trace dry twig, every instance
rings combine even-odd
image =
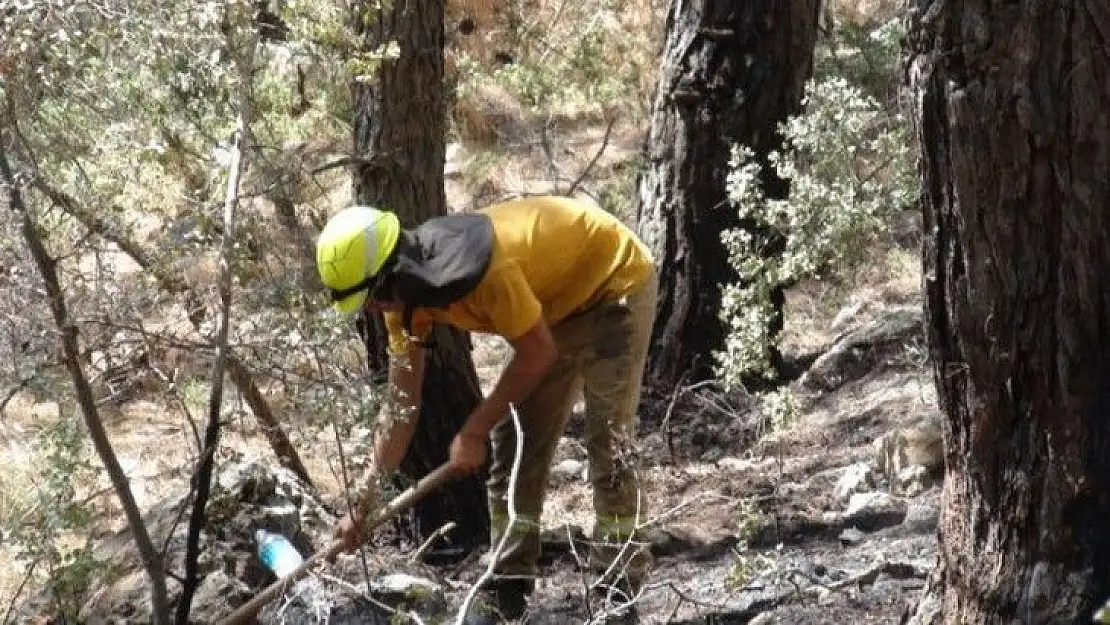
[[[520,419],[515,406],[510,405],[510,412],[516,433],[515,440],[514,458],[510,473],[508,488],[508,524],[495,549],[490,555],[488,566],[481,576],[469,590],[463,603],[460,607],[456,617],[455,625],[463,625],[471,605],[478,591],[492,576],[499,558],[505,547],[517,520],[516,503],[516,489],[523,452],[524,435]]]

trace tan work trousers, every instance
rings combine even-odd
[[[604,302],[551,327],[559,355],[553,367],[530,396],[517,407],[524,435],[523,452],[515,494],[516,523],[510,529],[507,494],[515,450],[515,428],[511,417],[502,420],[492,432],[492,459],[488,489],[491,524],[491,549],[496,549],[504,532],[510,532],[494,570],[503,577],[538,576],[537,561],[540,554],[539,525],[552,459],[570,414],[575,391],[582,385],[585,402],[585,437],[595,518],[590,564],[594,571],[609,571],[605,583],[627,582],[635,593],[646,576],[651,558],[645,546],[635,540],[635,528],[647,518],[647,503],[641,490],[634,446],[642,376],[650,341],[658,288],[655,272],[641,287],[618,300]]]

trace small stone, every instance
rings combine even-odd
[[[894,497],[887,493],[879,492],[867,492],[865,493],[856,493],[852,495],[849,501],[845,516],[850,517],[873,510],[889,508],[896,506],[896,501]]]
[[[895,478],[893,485],[895,491],[902,495],[909,497],[913,497],[925,491],[931,484],[928,469],[922,465],[911,465],[900,470]]]
[[[906,516],[903,520],[902,524],[905,529],[912,532],[926,533],[936,530],[939,517],[939,509],[935,505],[920,503],[915,503],[908,506]]]
[[[843,530],[838,537],[842,544],[846,546],[856,545],[865,539],[866,535],[856,527],[850,527]]]
[[[837,501],[845,501],[849,499],[852,494],[866,491],[872,487],[871,474],[871,463],[861,462],[848,466],[838,480],[834,487],[834,496]]]
[[[568,479],[576,479],[580,478],[584,475],[585,463],[575,459],[565,459],[555,465],[552,469],[552,474]]]
[[[414,594],[418,596],[439,592],[442,590],[440,585],[430,580],[403,573],[396,573],[386,575],[372,582],[371,587],[372,591],[378,594],[400,596],[412,598]]]

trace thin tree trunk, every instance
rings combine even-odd
[[[363,3],[355,23],[368,51],[395,40],[400,47],[398,59],[386,61],[370,80],[356,85],[355,153],[361,159],[355,173],[355,196],[359,202],[396,211],[405,227],[412,227],[431,217],[447,214],[443,180],[447,112],[444,88],[444,4],[442,0],[397,0],[380,9],[368,8],[375,3]],[[438,327],[426,358],[420,422],[401,470],[408,479],[419,479],[448,458],[449,442],[481,399],[481,392],[470,354],[469,338],[464,332]],[[488,540],[489,526],[483,474],[478,474],[456,481],[414,506],[407,533],[420,542],[450,520],[456,523],[456,529],[446,535],[447,543],[464,553]],[[370,363],[379,378],[386,360],[384,326],[380,318],[362,320]]]
[[[776,126],[798,110],[810,72],[817,31],[819,0],[758,0],[747,2],[724,0],[674,0],[668,16],[666,43],[647,147],[647,167],[640,180],[638,198],[639,233],[652,250],[660,266],[660,298],[646,376],[649,384],[671,389],[683,380],[692,382],[713,377],[713,352],[723,348],[726,329],[719,315],[722,285],[737,280],[720,237],[722,230],[743,225],[729,203],[726,188],[731,148],[744,143],[762,157],[782,143]],[[764,180],[768,197],[784,197],[787,185],[769,177]],[[780,310],[783,302],[781,290],[776,300]]]
[[[209,399],[207,423],[199,460],[192,479],[195,494],[187,532],[182,591],[176,610],[176,625],[188,625],[192,600],[200,582],[198,566],[201,549],[201,534],[206,524],[206,508],[209,498],[221,428],[224,381],[226,366],[230,353],[228,341],[232,300],[232,269],[236,224],[236,214],[244,152],[249,150],[251,114],[251,86],[257,37],[254,31],[250,30],[245,45],[237,52],[232,52],[236,67],[239,71],[237,128],[231,153],[223,217],[223,235],[220,253],[220,275],[218,286],[220,301],[216,342],[217,354],[211,375],[212,384]],[[236,50],[236,43],[229,32],[227,38],[228,50]]]
[[[36,265],[40,271],[47,294],[49,306],[60,336],[64,364],[70,374],[89,435],[109,477],[135,539],[137,548],[146,571],[151,581],[152,622],[158,625],[166,625],[170,622],[164,563],[155,549],[129,485],[128,478],[119,462],[99,414],[91,387],[80,362],[79,334],[76,326],[70,318],[56,271],[56,260],[50,257],[37,228],[25,206],[2,144],[0,144],[0,173],[9,196],[10,207],[20,214],[23,235]]]
[[[1110,177],[1110,119],[1104,110],[1110,98],[1110,66],[1106,44],[1110,15],[1104,0],[1028,0],[1022,3],[921,1],[911,14],[909,78],[916,94],[914,120],[923,151],[925,304],[931,354],[945,421],[946,474],[939,530],[940,560],[911,623],[1085,623],[1110,590],[1110,386]]]

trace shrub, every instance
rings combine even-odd
[[[807,85],[803,114],[788,119],[782,126],[783,148],[768,155],[764,165],[745,145],[734,148],[728,185],[729,198],[746,226],[726,231],[721,235],[740,281],[724,286],[722,310],[728,333],[724,349],[716,355],[725,384],[734,385],[747,376],[772,373],[769,356],[777,338],[768,331],[777,312],[771,298],[774,289],[806,280],[839,275],[865,258],[872,242],[886,232],[892,215],[913,205],[918,194],[907,121],[898,109],[885,107],[862,87],[840,76],[817,76]],[[761,183],[766,167],[789,184],[789,195],[783,199],[767,198]],[[888,45],[892,37],[886,27],[876,45]],[[782,253],[768,252],[782,246]]]
[[[15,549],[18,558],[38,564],[37,570],[45,572],[42,586],[61,620],[74,623],[95,574],[103,577],[105,563],[97,560],[90,545],[85,541],[92,524],[92,516],[87,500],[79,497],[78,487],[95,479],[97,471],[90,461],[83,444],[85,434],[76,415],[63,416],[55,423],[44,427],[38,437],[35,455],[37,468],[34,472],[33,484],[27,497],[29,507],[4,519],[4,534]]]

